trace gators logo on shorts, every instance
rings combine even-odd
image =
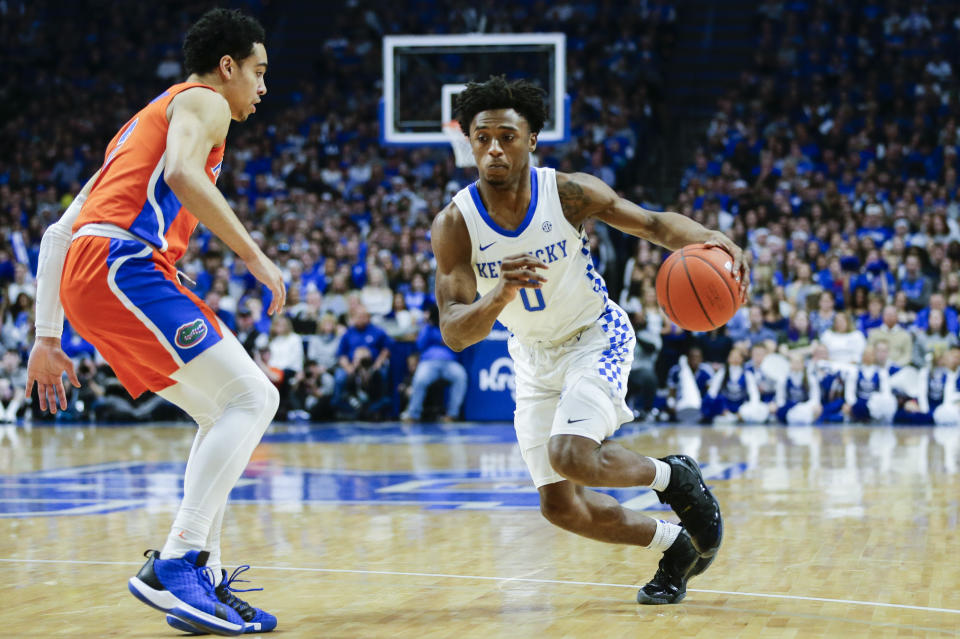
[[[183,349],[191,348],[199,343],[206,337],[208,331],[207,324],[200,318],[178,327],[175,339],[176,346]]]

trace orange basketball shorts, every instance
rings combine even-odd
[[[176,270],[158,251],[141,242],[96,236],[82,236],[73,241],[66,257],[60,291],[60,296],[66,317],[77,332],[96,347],[129,393],[135,398],[145,390],[158,391],[175,384],[169,376],[222,338],[219,321],[207,305],[178,281]]]

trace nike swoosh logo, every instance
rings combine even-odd
[[[586,421],[590,418],[585,418],[573,420],[568,418],[567,423],[570,424],[585,421]]]
[[[497,242],[495,241],[490,243],[485,246],[481,245],[479,248],[480,251],[484,251],[491,246]]]

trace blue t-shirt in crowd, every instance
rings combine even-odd
[[[337,358],[344,356],[352,360],[355,350],[361,346],[365,346],[369,348],[374,358],[376,358],[380,351],[389,346],[389,338],[383,330],[374,324],[369,324],[363,329],[358,329],[352,326],[347,329],[340,342],[337,352]]]
[[[956,310],[948,306],[944,311],[944,318],[947,331],[954,334],[960,333],[960,321]],[[922,330],[926,330],[929,326],[929,320],[930,308],[928,307],[918,312],[915,322],[915,326]]]
[[[437,360],[448,361],[452,361],[456,359],[455,353],[447,346],[443,340],[439,327],[427,323],[421,330],[416,341],[416,348],[421,353],[420,357],[421,361]]]

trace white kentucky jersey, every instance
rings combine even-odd
[[[547,270],[538,270],[547,280],[540,289],[519,289],[517,297],[503,308],[498,318],[521,342],[551,341],[567,336],[596,321],[606,310],[608,303],[606,285],[592,263],[587,236],[581,229],[575,229],[564,216],[559,198],[555,171],[550,168],[530,168],[531,200],[525,217],[516,230],[503,229],[491,217],[485,208],[475,182],[457,193],[453,200],[465,220],[472,244],[471,262],[476,276],[479,295],[484,295],[497,286],[501,261],[511,255],[527,253],[543,261],[547,266]]]

